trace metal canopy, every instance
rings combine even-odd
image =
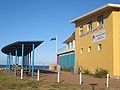
[[[1,49],[2,52],[8,55],[9,55],[10,52],[12,56],[15,56],[16,55],[15,51],[17,50],[17,54],[18,56],[22,56],[22,44],[24,44],[24,56],[31,52],[32,50],[32,46],[34,43],[34,49],[40,45],[43,41],[19,41],[12,43],[8,45],[7,45]]]

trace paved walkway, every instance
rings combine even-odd
[[[75,84],[79,85],[79,75],[73,75],[72,73],[68,72],[61,72],[60,75],[60,83]],[[83,85],[87,85],[87,86],[91,84],[92,83],[93,84],[97,84],[98,87],[105,87],[106,79],[107,78],[94,78],[91,76],[83,75],[82,81],[83,79]],[[40,73],[40,80],[48,82],[57,82],[57,73]],[[115,79],[111,78],[110,80],[109,78],[109,86],[113,88],[119,88],[118,90],[120,90],[120,83],[120,79]]]

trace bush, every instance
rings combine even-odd
[[[67,72],[71,71],[71,68],[61,68],[61,71],[67,71]]]
[[[84,69],[83,72],[84,75],[92,75],[92,74],[88,69]]]
[[[87,69],[80,70],[80,68],[78,68],[78,73],[79,75],[81,71],[84,75],[90,75],[91,77],[92,73],[93,72],[91,72]]]
[[[93,76],[97,78],[106,78],[106,77],[108,73],[108,71],[104,69],[100,68],[97,68],[95,71],[94,75]]]

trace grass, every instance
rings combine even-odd
[[[11,76],[4,73],[6,72],[0,71],[0,90],[92,90],[91,87],[92,86],[87,86],[81,85],[83,86],[77,85],[66,84],[60,83],[51,83],[40,81],[39,82],[34,80],[20,80],[18,77],[18,79],[13,76]],[[106,90],[103,88],[97,88],[99,89],[94,89],[97,90]],[[108,89],[111,90],[115,90],[113,89]]]

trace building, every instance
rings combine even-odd
[[[77,67],[81,67],[84,69],[88,69],[93,72],[94,72],[96,68],[101,68],[105,69],[109,71],[110,75],[116,76],[120,76],[120,4],[107,4],[90,12],[71,21],[70,22],[75,24],[75,64]]]
[[[66,46],[64,48],[58,49],[58,50],[57,54],[59,63],[62,69],[63,68],[73,68],[75,65],[75,33],[74,33],[71,35],[63,42]]]

